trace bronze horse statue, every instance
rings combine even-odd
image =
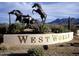
[[[13,11],[9,12],[9,16],[11,14],[18,16],[16,18],[16,22],[18,19],[21,23],[22,21],[22,13],[18,10],[11,10]]]
[[[36,7],[35,8],[37,7],[37,10],[33,9],[32,12],[34,15],[33,11],[34,11],[39,14],[42,20],[43,24],[45,23],[47,16],[47,15],[43,10],[40,4],[36,3],[34,3],[34,6],[33,4],[32,8]]]
[[[18,21],[22,23],[26,23],[29,24],[29,22],[32,23],[34,23],[35,20],[29,15],[23,15],[23,13],[21,11],[17,10],[13,10],[10,12],[8,13],[11,14],[16,15],[16,21]]]

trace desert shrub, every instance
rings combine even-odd
[[[16,32],[22,32],[23,31],[25,27],[23,23],[17,23],[15,24],[16,26]]]
[[[43,49],[39,48],[31,48],[33,49],[29,49],[27,53],[28,53],[29,56],[43,56],[44,54],[44,53]]]
[[[6,27],[0,27],[0,34],[2,34],[6,33]]]
[[[52,32],[57,33],[68,32],[70,31],[65,27],[63,26],[59,27],[54,27],[52,28]]]
[[[42,25],[42,23],[39,27],[39,32],[42,33],[46,33],[51,32],[51,30],[46,24]]]
[[[16,32],[15,29],[16,28],[15,24],[11,24],[8,29],[8,33],[15,33]]]
[[[7,47],[3,45],[0,45],[0,50],[5,51],[3,50],[7,50]]]
[[[5,47],[0,47],[0,50],[7,50],[7,48]]]
[[[18,23],[14,23],[16,24],[11,24],[9,27],[9,28],[8,32],[11,33],[17,33],[22,32],[24,28],[24,24]]]

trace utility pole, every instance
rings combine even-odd
[[[10,26],[6,27],[6,34],[7,32],[8,31],[11,24],[11,20],[10,15],[9,13],[9,25]]]
[[[71,30],[71,18],[69,16],[68,21],[68,30]]]
[[[9,15],[9,27],[11,25],[11,21],[10,14]]]

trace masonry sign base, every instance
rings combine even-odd
[[[60,43],[67,42],[73,39],[73,32],[68,32],[66,33],[57,33],[43,34],[4,34],[4,43],[7,45],[46,45]]]

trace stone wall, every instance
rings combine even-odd
[[[73,39],[73,32],[68,32],[66,33],[57,33],[43,34],[4,34],[4,44],[8,46],[20,46],[25,45],[23,46],[32,45],[46,45],[60,43],[67,42]]]

